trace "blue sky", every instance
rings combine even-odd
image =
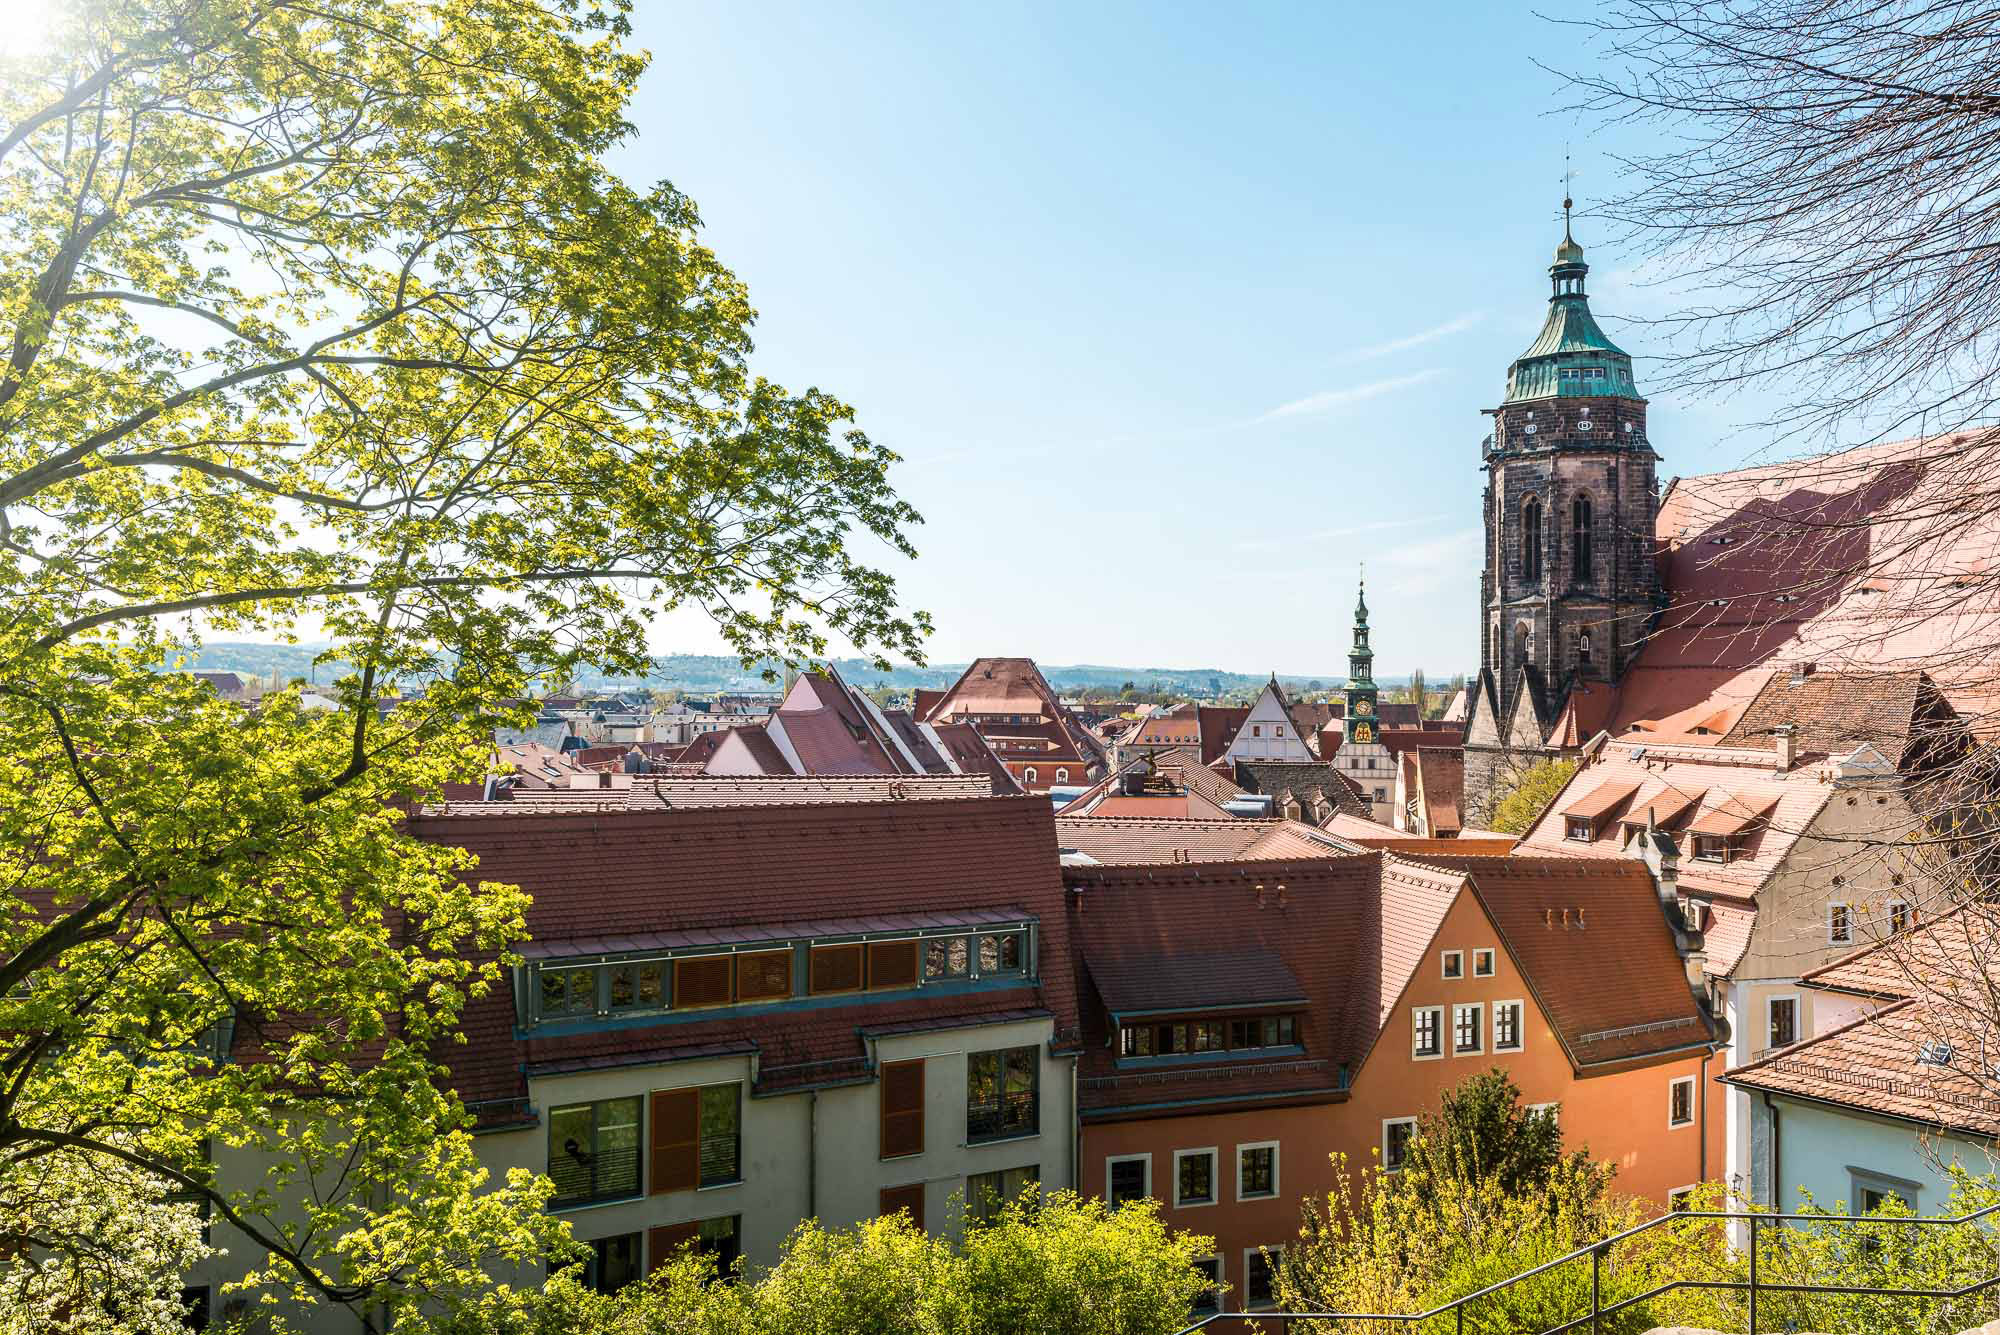
[[[1573,68],[1594,59],[1579,30],[1499,6],[1270,8],[727,3],[684,5],[645,0],[635,38],[654,58],[631,113],[640,133],[616,164],[635,183],[669,178],[701,205],[708,243],[748,282],[758,312],[756,368],[795,389],[814,383],[854,404],[861,428],[903,455],[894,484],[925,515],[916,563],[891,562],[908,603],[934,615],[933,660],[1022,653],[1041,660],[1342,675],[1357,563],[1367,560],[1379,674],[1465,670],[1474,662],[1482,410],[1497,404],[1506,366],[1540,328],[1558,219],[1564,143],[1572,145],[1580,205],[1615,185],[1610,142],[1568,116],[1557,80],[1533,62]],[[1652,431],[1663,477],[1733,467],[1747,453],[1729,406],[1653,400]],[[1645,350],[1614,318],[1648,296],[1616,249],[1590,248],[1595,306],[1630,349]],[[717,637],[685,617],[662,629],[660,650],[718,652]]]

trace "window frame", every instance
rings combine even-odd
[[[1527,1113],[1534,1113],[1549,1112],[1556,1125],[1560,1128],[1560,1116],[1563,1103],[1559,1100],[1523,1105],[1523,1111]]]
[[[556,1147],[554,1141],[557,1115],[580,1108],[591,1109],[591,1191],[585,1195],[572,1197],[552,1196],[548,1205],[552,1213],[595,1205],[643,1198],[646,1193],[646,1172],[648,1151],[646,1117],[647,1095],[634,1094],[551,1106],[547,1112],[544,1171],[553,1181],[554,1175],[548,1168],[555,1162]],[[600,1109],[619,1103],[632,1103],[635,1108],[632,1124],[634,1139],[632,1181],[630,1189],[604,1190],[596,1177],[595,1161],[602,1155],[601,1134],[603,1130]]]
[[[1476,948],[1473,952],[1473,978],[1490,978],[1496,976],[1497,966],[1497,956],[1495,948]],[[1483,960],[1484,968],[1480,967]]]
[[[1109,1208],[1115,1210],[1125,1203],[1114,1195],[1115,1167],[1123,1163],[1140,1162],[1143,1166],[1143,1181],[1142,1194],[1136,1199],[1142,1201],[1153,1198],[1152,1183],[1152,1152],[1105,1156],[1105,1183],[1104,1198]]]
[[[1694,1126],[1697,1120],[1696,1107],[1696,1077],[1691,1075],[1671,1078],[1668,1087],[1668,1110],[1667,1129],[1683,1129]],[[1686,1117],[1676,1121],[1676,1094],[1683,1089],[1687,1090]]]
[[[1239,1202],[1267,1200],[1279,1197],[1282,1193],[1281,1178],[1281,1142],[1277,1140],[1238,1143],[1235,1147],[1235,1200]],[[1244,1192],[1244,1158],[1246,1151],[1269,1150],[1271,1154],[1271,1188],[1269,1192],[1248,1193]]]
[[[1492,1036],[1491,1050],[1494,1054],[1523,1052],[1525,1048],[1525,999],[1516,998],[1492,1001],[1491,1032]],[[1514,1011],[1515,1027],[1514,1039],[1509,1045],[1500,1043],[1498,1018],[1503,1008],[1510,1008]]]
[[[1916,918],[1912,902],[1901,897],[1885,901],[1885,923],[1891,936],[1906,931],[1915,924]],[[1902,920],[1898,926],[1899,915]]]
[[[1222,1291],[1226,1283],[1223,1258],[1220,1253],[1190,1258],[1193,1266],[1198,1270],[1206,1263],[1213,1268],[1214,1273],[1205,1302],[1199,1295],[1191,1307],[1191,1314],[1196,1320],[1221,1314]]]
[[[1420,1120],[1414,1116],[1382,1118],[1379,1146],[1380,1160],[1383,1172],[1394,1173],[1402,1171],[1402,1162],[1400,1158],[1393,1166],[1390,1161],[1390,1128],[1400,1126],[1408,1126],[1413,1136]]]
[[[1852,945],[1854,941],[1854,915],[1851,903],[1844,901],[1828,901],[1826,923],[1827,945]]]
[[[966,1053],[965,1145],[982,1145],[1032,1138],[1041,1135],[1040,1105],[1042,1096],[1041,1071],[1042,1045],[1037,1043],[999,1048],[974,1050]],[[975,1135],[973,1129],[974,1114],[972,1066],[973,1060],[992,1057],[997,1063],[1000,1128],[991,1134]],[[1032,1076],[1026,1105],[1031,1113],[1025,1130],[1006,1125],[1008,1059],[1012,1054],[1029,1053]]]
[[[1445,1007],[1441,1005],[1412,1006],[1412,1060],[1441,1060],[1446,1054],[1445,1025]],[[1420,1044],[1422,1031],[1418,1018],[1427,1014],[1431,1015],[1434,1021],[1432,1031],[1435,1036],[1435,1046],[1433,1051],[1425,1051]]]
[[[1198,1208],[1217,1205],[1221,1200],[1219,1177],[1219,1154],[1217,1146],[1177,1149],[1172,1152],[1172,1205],[1175,1209]],[[1181,1164],[1184,1160],[1205,1157],[1209,1163],[1209,1197],[1205,1199],[1184,1198],[1182,1194]]]
[[[1452,1011],[1452,1042],[1451,1053],[1454,1057],[1469,1055],[1484,1055],[1487,1050],[1485,1003],[1481,1002],[1454,1003]],[[1475,1035],[1475,1046],[1460,1046],[1459,1037],[1461,1022],[1461,1012],[1472,1012]]]
[[[1801,1040],[1802,1019],[1799,993],[1776,993],[1764,997],[1764,1022],[1763,1035],[1766,1041],[1764,1052],[1774,1052],[1783,1048],[1797,1045]],[[1781,1002],[1789,1002],[1791,1009],[1791,1035],[1789,1041],[1783,1044],[1774,1043],[1773,1021],[1776,1005]]]
[[[619,1292],[633,1284],[642,1282],[647,1273],[646,1239],[644,1229],[621,1233],[614,1233],[583,1241],[591,1251],[586,1263],[583,1284],[593,1292],[607,1296]],[[604,1249],[606,1244],[628,1243],[634,1254],[632,1274],[616,1288],[603,1288]]]
[[[1277,1282],[1284,1250],[1283,1244],[1272,1246],[1251,1246],[1243,1249],[1243,1284],[1238,1309],[1244,1312],[1274,1310],[1277,1305]],[[1265,1267],[1269,1288],[1269,1292],[1264,1300],[1253,1305],[1251,1282],[1253,1258]]]
[[[1462,981],[1465,977],[1464,950],[1442,950],[1440,958],[1441,979],[1445,981]]]

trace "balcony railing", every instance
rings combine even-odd
[[[1856,1285],[1777,1283],[1759,1280],[1759,1229],[1774,1223],[1805,1223],[1825,1227],[1953,1227],[1969,1224],[2000,1212],[2000,1203],[1961,1215],[1937,1217],[1839,1216],[1822,1213],[1777,1213],[1734,1211],[1676,1211],[1656,1218],[1444,1304],[1416,1313],[1354,1313],[1268,1310],[1213,1314],[1184,1327],[1177,1335],[1257,1330],[1292,1335],[1292,1322],[1317,1323],[1304,1329],[1334,1331],[1367,1323],[1371,1330],[1424,1330],[1424,1323],[1441,1320],[1463,1335],[1467,1311],[1478,1302],[1528,1280],[1587,1258],[1591,1268],[1590,1311],[1537,1333],[1524,1330],[1519,1335],[1562,1335],[1585,1328],[1598,1335],[1606,1318],[1679,1289],[1703,1289],[1745,1293],[1747,1309],[1747,1335],[1758,1335],[1759,1296],[1772,1293],[1842,1296],[1874,1296],[1919,1299],[1957,1299],[2000,1287],[2000,1274],[1989,1274],[1954,1288],[1890,1288]],[[1748,1276],[1740,1280],[1675,1280],[1610,1303],[1603,1302],[1603,1263],[1614,1245],[1653,1229],[1685,1219],[1748,1223]]]

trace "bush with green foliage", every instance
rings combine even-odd
[[[1488,828],[1498,832],[1517,835],[1525,834],[1575,771],[1575,761],[1550,759],[1535,763],[1521,773],[1515,786],[1492,810],[1486,823]]]
[[[575,1269],[558,1274],[539,1295],[509,1293],[467,1320],[462,1335],[753,1335],[1166,1335],[1183,1327],[1204,1282],[1192,1263],[1213,1251],[1213,1240],[1166,1229],[1152,1202],[1110,1207],[1065,1191],[1007,1201],[985,1221],[969,1221],[961,1246],[924,1234],[900,1214],[835,1231],[806,1220],[787,1239],[777,1264],[764,1271],[739,1266],[734,1283],[718,1283],[712,1260],[691,1251],[614,1296],[583,1289]]]

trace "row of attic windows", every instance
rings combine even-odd
[[[1204,1053],[1225,1053],[1297,1046],[1296,1016],[1289,1014],[1218,1019],[1177,1020],[1120,1025],[1119,1033],[1119,1058],[1137,1058]]]
[[[707,952],[531,966],[526,995],[531,1010],[524,1023],[773,1003],[806,997],[911,989],[940,983],[1020,979],[1032,975],[1031,929],[1024,925],[995,931],[951,930],[888,940],[771,942],[724,953]]]

